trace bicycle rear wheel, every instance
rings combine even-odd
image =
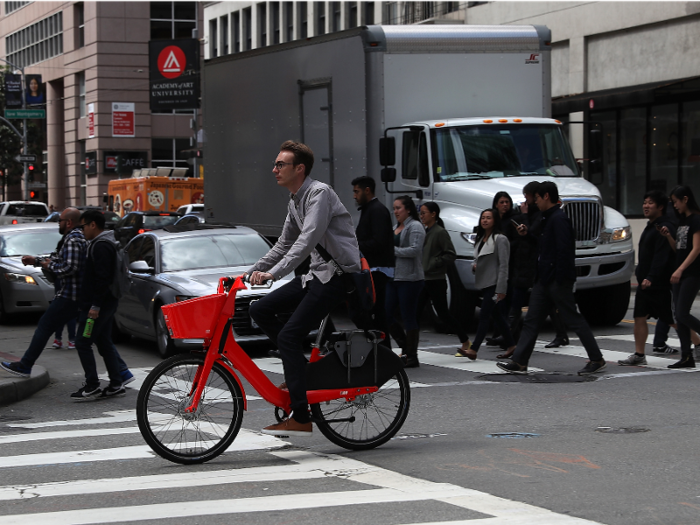
[[[408,378],[404,370],[400,369],[393,378],[388,381],[376,392],[359,396],[352,401],[340,399],[324,403],[311,405],[311,410],[318,428],[334,444],[352,450],[367,450],[382,445],[394,436],[402,426],[408,414],[410,405],[410,392]]]
[[[183,464],[195,464],[211,460],[226,450],[238,433],[242,422],[244,406],[242,392],[236,381],[222,365],[215,363],[207,380],[196,412],[191,414],[185,413],[185,409],[190,405],[194,378],[199,366],[205,362],[203,357],[187,355],[177,355],[162,362],[151,371],[140,390],[137,401],[137,419],[140,431],[148,445],[160,456],[170,461]]]

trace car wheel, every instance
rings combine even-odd
[[[159,355],[164,359],[175,354],[176,350],[173,340],[170,338],[168,329],[166,325],[164,316],[161,309],[162,304],[157,307],[155,329],[156,327],[156,337]]]

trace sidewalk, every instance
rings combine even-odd
[[[32,368],[32,373],[30,378],[22,378],[11,374],[0,368],[0,406],[5,406],[17,402],[30,396],[49,385],[50,380],[48,371],[43,367],[35,364]],[[16,356],[2,352],[0,352],[0,360],[5,361],[16,361],[20,360]]]

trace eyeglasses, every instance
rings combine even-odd
[[[290,165],[294,165],[294,163],[288,163],[280,161],[277,162],[273,164],[273,170],[275,169],[279,171],[285,167],[283,166]]]
[[[60,223],[64,222],[68,222],[68,219],[59,219],[58,223],[59,222]]]

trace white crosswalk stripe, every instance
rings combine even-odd
[[[175,464],[164,474],[89,479],[73,478],[42,483],[15,483],[0,487],[0,502],[32,500],[32,506],[10,507],[15,513],[19,508],[29,512],[0,515],[0,525],[34,525],[40,523],[83,525],[98,523],[126,523],[153,520],[177,519],[184,524],[187,517],[228,516],[283,511],[293,518],[295,510],[303,510],[351,507],[359,511],[369,504],[377,505],[398,503],[414,505],[420,513],[420,502],[431,500],[450,506],[452,513],[465,513],[462,519],[439,522],[443,525],[521,525],[534,523],[558,525],[594,524],[588,521],[448,483],[439,483],[408,476],[346,457],[303,450],[283,449],[286,443],[278,439],[243,429],[226,455],[253,449],[274,457],[282,464],[223,469],[215,460],[196,471]],[[134,445],[134,438],[123,446],[108,449],[60,450],[62,445],[88,444],[97,436],[134,434],[134,425],[115,428],[104,425],[120,420],[123,424],[131,421],[132,411],[120,411],[101,417],[69,421],[12,424],[14,428],[24,428],[32,432],[3,436],[2,444],[25,442],[28,453],[21,455],[8,455],[0,459],[0,477],[4,469],[42,465],[42,470],[53,466],[83,468],[96,462],[143,460],[155,457],[146,445]],[[322,484],[309,485],[312,491],[288,494],[272,494],[268,496],[190,500],[168,496],[178,488],[259,485],[292,482],[298,486],[321,479]],[[157,503],[101,507],[90,502],[110,501],[99,497],[126,493],[123,501],[130,502],[137,493],[159,494]],[[31,453],[33,445],[52,439],[52,453]],[[426,521],[414,521],[415,525],[430,525],[430,512],[425,512]],[[81,430],[52,430],[60,427],[73,428],[77,426],[89,427]],[[46,498],[52,505],[36,506]],[[36,431],[42,428],[52,428],[46,432]],[[261,463],[270,463],[262,457]]]

